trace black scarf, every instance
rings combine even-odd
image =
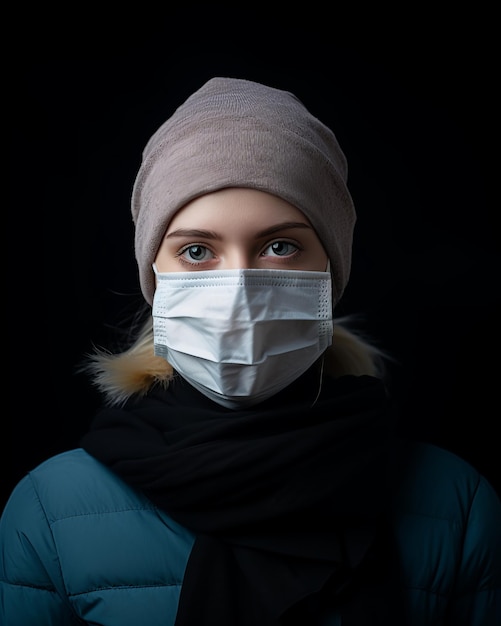
[[[123,409],[103,409],[96,417],[89,432],[83,438],[81,446],[132,485],[140,489],[158,506],[197,535],[187,566],[175,626],[241,626],[304,623],[315,624],[315,618],[329,602],[349,606],[352,616],[368,602],[353,599],[351,589],[370,589],[386,612],[388,597],[379,589],[384,579],[382,563],[388,562],[388,546],[380,540],[384,533],[382,522],[388,491],[388,462],[391,458],[393,423],[383,384],[376,378],[347,376],[334,380],[325,377],[319,397],[313,402],[319,378],[315,367],[293,384],[269,400],[246,410],[225,409],[205,397],[177,376],[167,390],[156,388],[146,397],[129,402]],[[380,624],[372,618],[366,622],[353,617],[353,623]],[[368,563],[378,570],[370,575]],[[375,555],[382,550],[385,558]]]

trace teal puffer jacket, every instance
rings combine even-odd
[[[5,626],[68,626],[82,624],[109,626],[173,626],[184,572],[195,537],[80,448],[51,458],[29,473],[15,488],[0,518],[0,625]],[[491,485],[471,466],[453,454],[432,445],[413,444],[403,453],[398,470],[399,484],[392,516],[392,527],[398,548],[409,626],[500,626],[501,619],[501,502]],[[334,610],[325,620],[325,626],[342,624]]]

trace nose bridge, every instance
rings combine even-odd
[[[245,247],[244,245],[235,244],[228,249],[223,260],[224,269],[248,269],[254,267],[252,255]]]

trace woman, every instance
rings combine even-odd
[[[78,448],[47,460],[19,481],[0,520],[2,597],[0,615],[5,626],[37,624],[167,625],[382,624],[481,626],[499,624],[501,575],[501,504],[491,484],[465,461],[435,446],[401,440],[395,436],[395,419],[381,368],[383,354],[343,326],[333,314],[349,279],[355,211],[347,185],[347,163],[332,131],[309,113],[295,95],[246,80],[215,77],[200,88],[157,130],[147,144],[133,190],[132,207],[139,278],[148,313],[134,343],[118,354],[96,352],[87,366],[106,401]]]

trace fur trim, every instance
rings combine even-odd
[[[167,388],[173,376],[173,368],[165,359],[154,354],[152,326],[148,320],[137,341],[125,352],[114,354],[102,351],[96,351],[83,369],[90,374],[94,385],[104,394],[107,405],[121,405],[134,395],[145,395],[155,383]],[[385,357],[381,351],[343,325],[349,321],[343,318],[334,324],[333,344],[325,352],[325,373],[329,376],[337,378],[343,375],[365,375],[379,376],[381,357]]]

